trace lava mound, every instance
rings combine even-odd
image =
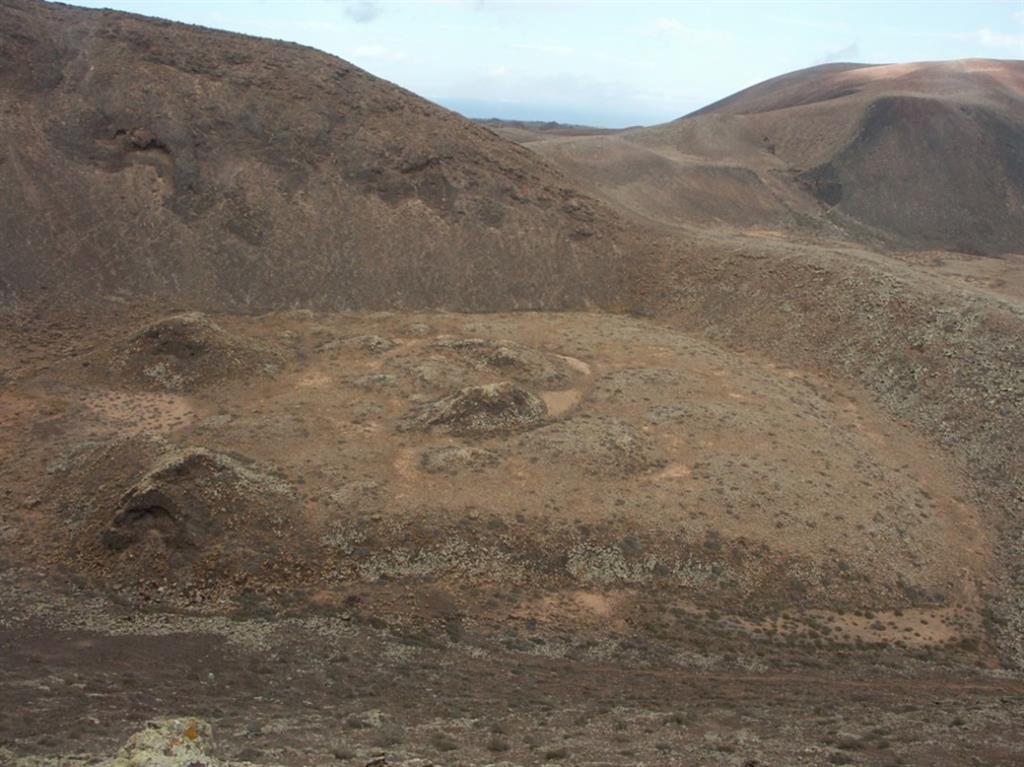
[[[279,361],[278,354],[252,341],[234,336],[201,313],[186,313],[157,321],[133,335],[115,352],[110,367],[111,373],[124,382],[146,388],[177,392],[189,392],[238,377],[274,372]]]
[[[261,471],[238,459],[202,448],[191,447],[174,450],[162,456],[122,497],[114,514],[99,512],[107,521],[100,531],[98,555],[108,565],[140,570],[139,575],[185,581],[202,570],[250,572],[274,558],[287,532],[294,531],[295,521],[283,511],[295,505],[295,492],[286,481]]]
[[[438,400],[422,405],[409,414],[400,426],[401,430],[440,430],[454,435],[477,436],[486,436],[519,431],[540,425],[547,415],[547,407],[539,397],[511,382],[496,383],[466,387]]]
[[[448,339],[437,340],[431,347],[457,358],[474,369],[492,372],[522,384],[538,386],[545,389],[561,389],[569,387],[578,373],[563,357],[527,347],[510,341],[497,341],[475,338]]]

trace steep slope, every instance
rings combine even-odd
[[[849,94],[837,93],[823,94],[822,84],[828,82],[831,76],[871,66],[857,63],[837,62],[811,67],[780,75],[739,91],[691,113],[686,117],[693,117],[709,114],[745,114],[753,112],[766,111],[823,100]]]
[[[803,171],[798,177],[821,202],[860,222],[897,236],[913,247],[934,247],[990,254],[1021,251],[1024,246],[1024,62],[966,61],[868,67],[832,72],[801,88],[779,87],[774,94],[747,94],[715,112],[734,114],[761,133],[791,167]]]
[[[15,0],[0,5],[0,228],[5,246],[0,254],[0,297],[10,300],[44,289],[152,298],[186,308],[259,309],[300,305],[338,308],[435,307],[487,309],[576,307],[610,301],[624,292],[616,246],[616,217],[577,192],[535,155],[456,115],[325,54],[307,48],[122,14]]]
[[[644,217],[673,225],[721,223],[735,226],[795,229],[885,242],[906,249],[936,248],[991,255],[1020,252],[1024,247],[1024,62],[969,60],[881,66],[835,64],[799,71],[761,83],[669,124],[607,137],[537,143],[530,145],[598,189],[607,200]]]

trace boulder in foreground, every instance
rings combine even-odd
[[[214,746],[211,726],[204,720],[188,717],[149,720],[143,728],[131,736],[115,757],[105,763],[103,767],[220,767],[225,763],[210,754]]]

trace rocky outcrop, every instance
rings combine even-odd
[[[458,359],[474,369],[488,371],[522,384],[535,386],[545,389],[566,389],[578,374],[562,357],[508,341],[497,341],[475,338],[447,338],[436,341],[431,347]]]
[[[112,551],[121,551],[154,535],[169,549],[182,553],[200,550],[216,540],[238,510],[290,498],[294,494],[287,483],[251,468],[237,459],[202,448],[186,448],[169,452],[124,495],[120,509],[103,535],[104,544]]]
[[[400,428],[407,430],[437,430],[457,435],[486,436],[515,432],[541,425],[547,414],[547,407],[541,399],[526,389],[509,382],[465,387],[452,394],[419,407],[407,416]]]

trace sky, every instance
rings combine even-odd
[[[566,122],[607,127],[654,124],[671,120],[757,82],[797,69],[833,61],[884,63],[964,58],[1024,59],[1024,0],[949,2],[870,2],[614,2],[554,0],[387,0],[79,0],[76,5],[115,9],[305,44],[326,51],[466,116]]]

